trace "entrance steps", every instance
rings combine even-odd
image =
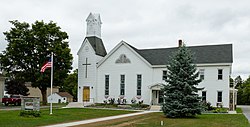
[[[161,111],[161,106],[157,105],[151,105],[150,111]]]
[[[84,106],[89,106],[95,104],[92,102],[83,102],[83,106],[86,107]]]

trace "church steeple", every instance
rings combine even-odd
[[[94,36],[100,38],[101,38],[101,26],[102,22],[101,21],[100,14],[94,14],[90,13],[86,20],[87,24],[87,28],[86,37],[90,37]]]

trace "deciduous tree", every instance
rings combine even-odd
[[[78,76],[77,78],[78,74],[78,70],[77,69],[72,72],[74,73],[69,74],[65,80],[64,79],[64,83],[62,87],[61,86],[61,91],[64,91],[69,93],[73,96],[76,101],[77,97],[77,90]]]
[[[16,80],[8,80],[10,81],[6,81],[6,85],[7,83],[6,88],[7,94],[16,95],[21,95],[26,96],[30,94],[28,94],[29,90],[25,85],[25,82]]]
[[[40,70],[44,63],[49,59],[51,52],[55,53],[54,60],[54,85],[59,86],[63,84],[63,80],[67,77],[67,74],[72,67],[71,66],[73,58],[67,41],[68,37],[67,33],[61,30],[61,29],[57,24],[53,22],[45,23],[42,21],[37,21],[31,25],[25,22],[20,22],[16,20],[10,22],[13,26],[9,31],[3,32],[8,42],[7,48],[3,52],[0,57],[0,61],[4,70],[7,71],[8,76],[15,77],[22,80],[26,82],[31,82],[32,86],[40,89],[42,94],[44,105],[47,101],[47,97],[46,93],[47,87],[50,87],[50,69],[46,70],[45,73],[41,73]]]
[[[237,104],[244,105],[249,105],[250,103],[250,75],[246,80],[241,83],[243,84],[238,84],[237,100]],[[236,78],[235,80],[237,80]],[[237,82],[236,83],[237,85]]]

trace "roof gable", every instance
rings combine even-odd
[[[150,66],[152,65],[139,54],[138,54],[136,50],[135,52],[135,49],[130,46],[130,45],[123,41],[120,42],[120,43],[115,46],[115,48],[114,48],[100,61],[97,66],[98,67],[103,63],[115,52],[123,45],[130,50],[138,57],[140,58],[138,59],[140,59],[149,66]]]

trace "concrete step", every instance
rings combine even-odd
[[[157,105],[151,105],[150,111],[161,111],[161,106]]]
[[[95,103],[89,102],[71,102],[65,107],[68,108],[82,108],[86,106],[88,106],[93,104]]]
[[[83,108],[84,106],[82,102],[71,102],[65,107],[68,108]]]
[[[83,105],[86,106],[93,105],[95,103],[91,102],[83,102]]]

